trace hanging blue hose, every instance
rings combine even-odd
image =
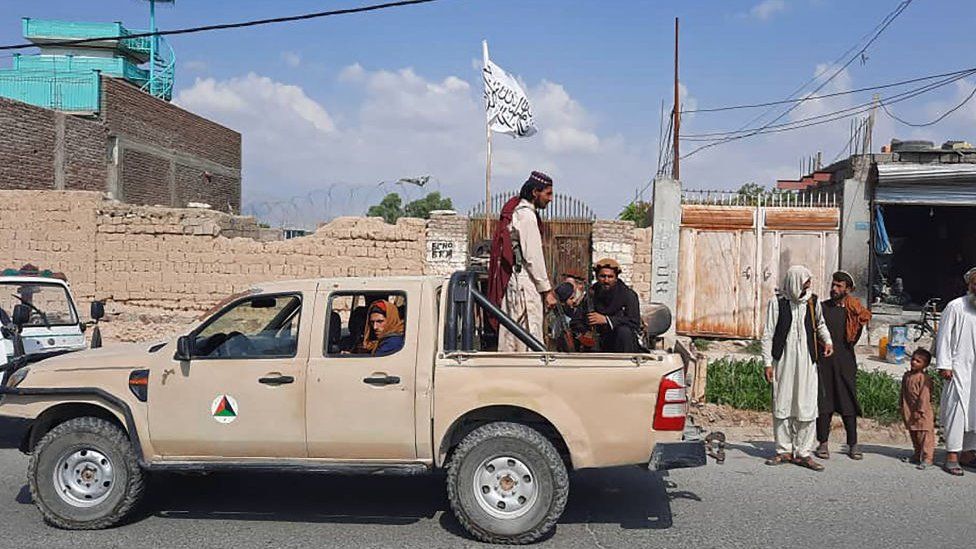
[[[883,212],[880,205],[876,206],[875,215],[875,221],[874,225],[875,229],[875,252],[879,255],[891,255],[893,252],[885,226]]]

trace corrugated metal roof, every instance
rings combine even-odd
[[[976,164],[956,164],[878,163],[877,167],[878,171],[878,185],[875,192],[875,201],[882,203],[969,206],[976,205]]]

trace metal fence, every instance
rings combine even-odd
[[[741,194],[734,191],[706,190],[682,191],[682,204],[707,205],[784,207],[837,207],[839,203],[838,193],[827,191],[793,192],[775,192],[752,195],[748,194]]]

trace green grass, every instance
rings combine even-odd
[[[734,360],[722,359],[711,362],[708,367],[705,397],[708,402],[726,405],[739,409],[763,411],[771,411],[772,392],[771,387],[763,378],[763,362],[758,359]],[[871,418],[883,423],[893,423],[901,421],[900,408],[900,392],[901,380],[879,371],[859,371],[857,377],[857,393],[864,417]],[[937,375],[930,373],[933,378],[933,408],[937,414],[942,384],[942,380]]]
[[[712,345],[712,341],[708,339],[700,338],[692,338],[692,342],[695,347],[698,351],[705,351],[709,349]]]
[[[762,342],[759,340],[751,340],[744,348],[744,352],[753,355],[757,356],[761,355],[762,351]]]

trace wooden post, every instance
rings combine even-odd
[[[680,180],[680,147],[679,143],[680,123],[679,73],[678,70],[678,42],[679,20],[676,16],[675,21],[675,38],[674,61],[674,117],[673,140],[673,152],[672,179],[676,180]]]
[[[491,182],[492,146],[492,136],[489,122],[486,111],[486,171],[485,194],[485,234],[488,239],[492,239],[491,223],[492,209],[490,189]],[[485,39],[482,44],[483,46],[483,64],[484,68],[488,68],[489,57],[487,41]]]

